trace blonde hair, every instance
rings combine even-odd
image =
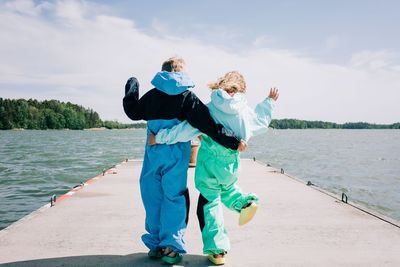
[[[161,70],[163,71],[172,72],[182,72],[184,69],[186,64],[183,58],[175,56],[174,56],[163,62]]]
[[[241,74],[237,71],[232,71],[227,73],[223,76],[224,77],[219,78],[216,82],[208,84],[208,87],[213,90],[218,89],[222,89],[230,94],[231,92],[235,93],[239,92],[244,93],[246,92],[246,83],[242,74]]]

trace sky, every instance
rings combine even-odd
[[[179,0],[159,1],[95,0],[89,1],[68,0],[42,1],[24,0],[10,1],[0,0],[0,98],[16,98],[55,99],[79,104],[99,112],[102,119],[130,122],[123,111],[122,102],[126,80],[132,76],[138,77],[141,87],[141,96],[152,88],[150,81],[166,58],[177,55],[185,59],[188,67],[187,71],[197,86],[192,90],[205,102],[209,101],[210,92],[206,84],[216,80],[228,71],[237,70],[244,75],[248,87],[246,95],[250,106],[254,106],[266,97],[270,87],[276,87],[281,91],[274,113],[275,119],[290,118],[330,121],[339,123],[361,121],[373,123],[392,123],[400,121],[400,37],[398,33],[400,24],[400,2],[388,0],[382,1],[341,0],[333,1],[290,0],[272,1],[229,1],[223,0],[187,1]]]

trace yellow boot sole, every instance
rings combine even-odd
[[[258,207],[256,203],[252,202],[249,206],[245,208],[240,211],[239,224],[241,226],[249,222],[255,215]]]
[[[213,264],[218,265],[224,265],[225,263],[225,257],[221,257],[215,258],[214,255],[210,254],[209,253],[208,258]]]

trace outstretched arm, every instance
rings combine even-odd
[[[125,86],[125,96],[123,99],[123,104],[124,110],[126,114],[130,119],[135,120],[139,120],[144,119],[143,117],[142,110],[140,106],[139,95],[139,83],[136,78],[132,77],[130,78],[129,78]]]
[[[250,119],[250,125],[251,123],[250,129],[252,129],[252,135],[258,135],[263,133],[267,131],[269,125],[272,119],[272,113],[274,106],[274,102],[279,98],[279,94],[278,89],[274,88],[271,88],[270,91],[269,96],[262,102],[257,105],[255,109],[253,118]]]
[[[224,146],[231,149],[237,150],[239,146],[240,140],[234,136],[230,136],[227,132],[222,125],[216,123],[212,117],[206,105],[203,104],[193,92],[187,91],[189,92],[185,92],[185,99],[183,103],[182,114],[182,119],[187,120],[190,125],[207,135],[215,141]]]
[[[158,144],[174,144],[180,142],[186,142],[191,140],[195,137],[201,134],[201,132],[197,129],[191,126],[187,121],[184,121],[180,123],[169,129],[162,129],[158,131],[156,137],[155,142]]]
[[[159,130],[156,136],[150,132],[148,138],[148,145],[163,144],[174,144],[178,142],[186,142],[191,140],[195,137],[201,135],[201,132],[197,129],[193,127],[186,121],[185,121],[169,129],[163,129]],[[239,151],[244,151],[247,147],[247,143],[243,140],[241,140],[237,149]]]
[[[138,120],[173,119],[177,118],[183,121],[182,115],[183,103],[188,91],[177,95],[169,95],[155,88],[147,92],[139,99],[139,84],[136,78],[132,77],[128,79],[128,80],[125,86],[125,95],[123,99],[123,104],[124,110],[128,117],[133,120]]]
[[[169,95],[156,89],[152,89],[146,93],[139,99],[139,84],[136,78],[132,77],[128,79],[128,80],[125,86],[125,96],[123,99],[123,104],[124,110],[128,117],[133,120],[144,120],[167,119],[179,118],[182,109],[183,95]]]

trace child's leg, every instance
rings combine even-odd
[[[236,183],[237,179],[237,168],[218,168],[217,172],[218,172],[217,176],[221,182],[221,202],[225,205],[230,209],[240,213],[239,220],[239,225],[243,225],[249,222],[254,216],[257,210],[258,197],[252,193],[247,194],[243,194],[239,187],[238,187]],[[230,165],[235,167],[235,164]]]
[[[209,171],[209,167],[213,165],[213,161],[209,160],[206,165],[198,156],[195,177],[196,187],[200,192],[197,209],[197,215],[202,233],[203,247],[203,252],[206,254],[218,254],[230,250],[230,244],[226,229],[224,227],[223,211],[220,199],[220,189],[216,179],[212,175]]]
[[[240,212],[243,207],[252,202],[258,203],[258,197],[252,193],[244,194],[236,184],[239,168],[239,158],[232,161],[232,158],[220,158],[218,165],[214,170],[215,175],[220,183],[221,193],[221,199],[222,203],[230,209],[235,211]]]
[[[189,196],[187,186],[187,172],[189,164],[190,154],[190,146],[180,148],[179,153],[181,154],[171,162],[174,164],[165,167],[162,179],[162,187],[164,194],[161,207],[160,216],[161,225],[160,232],[160,246],[170,248],[174,251],[180,253],[186,253],[185,245],[183,239],[184,234],[186,230],[190,202],[189,201]],[[175,148],[179,148],[178,144]],[[168,156],[173,157],[173,154]]]
[[[151,250],[156,250],[159,246],[160,241],[159,237],[160,227],[160,212],[163,195],[161,184],[161,176],[157,175],[154,169],[154,165],[150,161],[146,152],[145,155],[140,179],[140,186],[142,199],[145,210],[146,211],[145,228],[148,233],[143,235],[142,239],[145,245]]]
[[[244,194],[236,184],[237,183],[232,183],[221,188],[221,200],[224,205],[230,209],[235,211],[238,212],[248,204],[252,202],[258,203],[258,197],[254,194],[252,193]]]
[[[226,229],[224,227],[224,222],[222,206],[219,197],[209,202],[204,196],[200,194],[199,197],[197,209],[197,214],[202,234],[203,246],[203,250],[204,254],[217,254],[225,252],[230,249],[230,244]]]

